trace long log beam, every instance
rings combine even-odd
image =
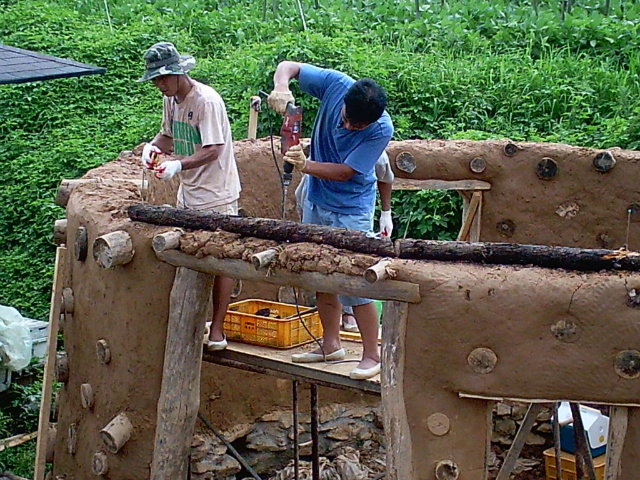
[[[382,280],[373,284],[368,282],[362,277],[353,276],[335,273],[330,275],[314,272],[294,273],[286,269],[277,268],[271,269],[268,273],[264,270],[256,270],[251,263],[242,260],[224,259],[208,256],[200,259],[177,250],[168,250],[156,253],[157,258],[172,265],[214,275],[222,275],[249,281],[257,281],[272,284],[298,287],[306,290],[357,296],[385,300],[396,300],[413,303],[420,302],[421,298],[418,284],[393,280]]]
[[[291,243],[308,242],[327,245],[360,253],[384,256],[395,256],[392,242],[386,238],[373,238],[362,232],[347,229],[300,223],[292,221],[263,218],[245,218],[220,214],[213,212],[205,212],[139,204],[129,207],[128,214],[132,220],[154,224],[192,229],[213,231],[220,229],[245,236]]]
[[[475,243],[404,239],[397,240],[395,246],[398,257],[404,259],[446,261],[463,261],[484,264],[523,265],[530,265],[547,268],[557,268],[582,271],[619,270],[640,271],[640,252],[634,252],[598,249],[583,249],[568,247],[556,247],[541,245],[528,245],[501,243]]]

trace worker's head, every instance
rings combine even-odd
[[[362,130],[379,119],[382,115],[387,104],[387,95],[384,89],[372,79],[364,78],[355,82],[348,90],[344,98],[343,120],[346,128],[354,130]]]
[[[146,51],[143,57],[146,64],[146,70],[144,74],[138,81],[141,82],[155,79],[162,76],[183,76],[195,66],[195,60],[192,56],[186,55],[180,55],[175,46],[169,42],[161,42],[153,45]]]

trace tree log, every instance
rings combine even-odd
[[[106,364],[110,363],[111,359],[111,354],[110,347],[108,343],[105,339],[99,339],[96,344],[96,353],[99,360],[102,364]]]
[[[133,260],[134,252],[132,240],[129,234],[125,231],[120,230],[103,235],[95,240],[93,246],[93,256],[95,261],[103,268],[110,268],[119,265],[123,265]]]
[[[92,409],[94,404],[94,395],[93,390],[91,384],[87,383],[83,383],[80,388],[81,392],[81,401],[83,408],[88,409]]]
[[[388,278],[393,278],[392,274],[393,272],[392,263],[392,259],[386,258],[379,261],[379,262],[365,270],[364,275],[365,280],[370,283],[373,283],[384,280]]]
[[[501,243],[480,243],[452,242],[407,239],[396,241],[396,249],[400,258],[405,259],[411,259],[445,261],[463,261],[483,264],[530,265],[548,268],[558,268],[582,271],[619,270],[640,271],[640,254],[635,252],[616,251],[600,249],[583,249],[568,247],[554,247],[542,245],[528,245]]]
[[[251,261],[255,269],[258,270],[266,267],[274,261],[278,254],[278,249],[268,249],[253,255],[252,254]]]
[[[57,219],[54,224],[53,234],[54,242],[57,245],[67,244],[67,219]]]
[[[69,287],[65,287],[62,291],[62,311],[65,313],[74,314],[74,300],[73,289]]]
[[[55,204],[62,207],[66,207],[71,194],[74,188],[75,188],[79,185],[90,183],[121,183],[126,182],[135,184],[141,192],[141,194],[145,194],[148,187],[148,182],[137,179],[128,179],[124,178],[114,179],[106,179],[94,178],[92,179],[66,179],[62,180],[56,195]]]
[[[56,360],[54,369],[56,381],[60,383],[67,383],[69,378],[69,367],[68,356],[67,352],[56,352]]]
[[[133,428],[133,427],[126,413],[122,412],[110,421],[108,425],[103,428],[100,432],[103,443],[109,452],[114,454],[118,452],[130,438]]]
[[[155,224],[199,230],[206,230],[213,231],[220,229],[245,236],[292,243],[309,242],[328,245],[361,253],[385,256],[395,256],[393,245],[388,238],[371,238],[364,232],[318,225],[304,224],[292,221],[263,218],[246,218],[224,215],[213,212],[205,212],[167,207],[140,204],[129,207],[128,214],[132,220]]]
[[[155,235],[152,242],[152,246],[155,252],[159,252],[164,251],[170,249],[177,249],[180,244],[180,239],[184,233],[181,229],[177,230],[170,231]]]

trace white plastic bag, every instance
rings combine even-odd
[[[24,369],[29,365],[32,354],[32,343],[29,326],[24,318],[15,308],[0,305],[0,355],[1,363],[3,367],[13,371],[18,371]]]

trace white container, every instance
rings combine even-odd
[[[605,416],[598,410],[580,404],[579,409],[585,432],[586,432],[590,447],[594,449],[601,447],[607,443],[609,424],[609,417]],[[567,425],[573,422],[572,413],[568,402],[562,402],[558,410],[558,419],[561,426]]]
[[[47,343],[49,323],[47,322],[25,318],[30,331],[32,343],[32,357],[42,360],[45,356],[47,351]]]

